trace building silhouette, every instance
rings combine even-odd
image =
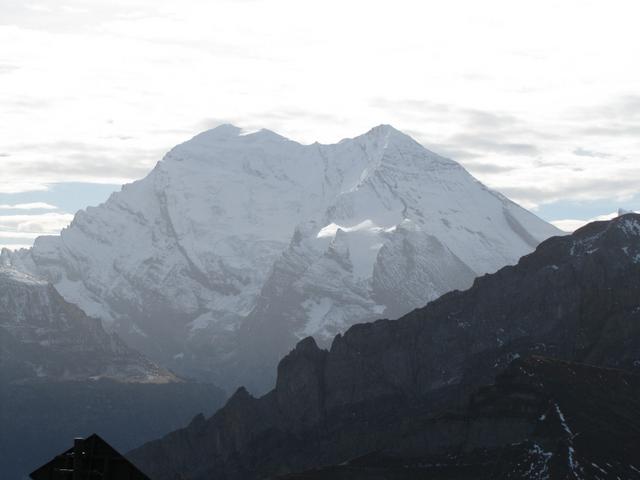
[[[121,454],[112,447],[98,435],[94,434],[85,439],[75,438],[73,447],[58,455],[50,461],[30,474],[31,480],[151,480]]]

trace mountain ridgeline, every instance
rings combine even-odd
[[[222,125],[173,148],[145,178],[126,186],[100,206],[80,211],[60,236],[38,237],[32,249],[3,254],[4,261],[23,271],[49,280],[66,300],[77,305],[157,363],[181,374],[217,383],[232,391],[241,383],[260,393],[273,387],[276,361],[300,339],[310,335],[326,347],[334,336],[354,324],[385,316],[395,318],[452,290],[469,288],[475,277],[514,263],[543,240],[560,231],[501,195],[486,188],[457,163],[437,155],[390,126],[381,125],[363,135],[331,145],[303,145],[266,130],[246,134],[232,125]]]
[[[278,365],[276,388],[257,399],[241,387],[212,418],[196,417],[188,426],[131,452],[130,458],[155,479],[254,479],[280,477],[291,479],[369,478],[467,478],[640,478],[640,399],[640,215],[626,214],[607,222],[594,222],[567,236],[549,238],[516,264],[476,279],[468,290],[451,292],[395,321],[385,320],[355,325],[333,339],[329,350],[320,349],[312,338],[303,339]]]

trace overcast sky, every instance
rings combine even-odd
[[[640,210],[640,64],[639,1],[500,1],[494,0],[402,1],[285,1],[33,0],[1,0],[0,13],[0,245],[28,245],[38,233],[59,231],[79,208],[102,201],[121,184],[144,176],[169,148],[203,130],[227,122],[249,129],[265,127],[298,141],[331,143],[361,133],[382,122],[407,132],[430,149],[459,161],[483,182],[566,229],[620,207]]]

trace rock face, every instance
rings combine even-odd
[[[322,346],[353,324],[385,316],[397,317],[451,290],[468,288],[477,275],[494,271],[531,251],[540,241],[560,232],[499,194],[488,190],[455,162],[432,153],[407,136],[389,126],[379,126],[361,136],[331,145],[302,145],[265,130],[247,135],[229,124],[201,134],[171,150],[146,178],[125,187],[100,206],[79,212],[72,223],[59,237],[38,237],[32,249],[3,256],[17,268],[47,278],[67,301],[78,305],[151,358],[172,370],[235,388],[241,379],[256,391],[272,387],[275,362],[300,339],[312,334]]]
[[[442,455],[457,452],[456,446],[465,445],[465,452],[497,451],[517,441],[523,444],[511,453],[512,459],[526,456],[533,469],[554,471],[552,478],[568,478],[557,472],[586,476],[594,467],[585,464],[588,458],[608,472],[622,472],[621,477],[634,478],[629,452],[620,446],[615,455],[605,448],[608,441],[638,440],[637,372],[640,364],[640,215],[628,214],[607,222],[593,222],[569,236],[548,239],[514,265],[477,279],[469,290],[452,292],[396,321],[384,320],[352,326],[345,334],[336,336],[329,351],[320,350],[310,338],[304,341],[279,363],[277,388],[260,398],[253,398],[242,388],[214,415],[131,452],[131,458],[156,480],[179,478],[251,479],[282,475],[325,465],[334,465],[375,452],[393,452],[396,457]],[[533,355],[553,356],[549,369],[558,373],[518,405],[516,396],[503,402],[516,402],[514,420],[503,411],[493,420],[480,420],[476,427],[437,420],[448,409],[464,407],[480,386],[493,384],[496,376],[518,358]],[[599,372],[580,366],[579,386],[585,397],[573,397],[577,404],[562,400],[556,387],[572,376],[573,367],[557,361],[561,359],[636,373],[601,373],[609,379],[598,384]],[[585,441],[595,443],[583,451],[569,425],[579,417],[584,423],[596,406],[613,426],[630,421],[628,429],[604,426]],[[532,418],[550,414],[548,400],[558,396],[554,434],[541,432],[544,445],[531,436],[537,425]],[[547,361],[529,360],[511,366],[525,365],[525,374],[517,374],[516,384],[532,376],[545,376]],[[403,441],[417,422],[436,422],[416,433],[405,449]],[[608,390],[622,392],[608,407],[604,399]],[[602,465],[596,451],[602,446],[611,466]],[[487,410],[503,401],[497,398],[484,403]],[[481,463],[491,455],[467,458]],[[615,410],[618,401],[625,405],[623,414]],[[591,393],[600,399],[593,405],[588,404]],[[575,408],[570,417],[563,417],[566,408]],[[631,377],[633,385],[627,390],[623,383]],[[599,430],[608,434],[596,442]],[[524,478],[545,478],[543,473]],[[505,473],[516,464],[507,463]],[[573,391],[569,385],[562,395]]]
[[[117,448],[128,449],[177,428],[198,412],[211,412],[224,401],[224,393],[216,386],[185,382],[129,347],[114,333],[106,333],[98,319],[88,317],[82,310],[64,300],[51,284],[0,265],[0,463],[3,467],[2,478],[9,480],[26,478],[29,473],[63,449],[72,438],[97,432],[109,439]]]
[[[99,320],[88,316],[76,306],[65,301],[50,284],[7,267],[0,267],[0,341],[2,360],[0,367],[0,382],[23,382],[31,380],[51,381],[94,380],[103,378],[126,382],[165,383],[179,380],[172,373],[159,367],[139,353],[126,346],[117,335],[105,332]]]
[[[640,438],[640,417],[639,412],[640,376],[621,370],[590,366],[535,356],[516,360],[496,378],[496,384],[476,390],[463,410],[429,418],[415,418],[411,425],[407,425],[394,444],[385,449],[335,466],[327,466],[300,473],[281,476],[281,480],[369,480],[373,479],[404,480],[419,478],[459,480],[526,479],[597,479],[640,478],[640,467],[636,449]]]

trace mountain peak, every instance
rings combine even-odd
[[[376,134],[380,134],[398,133],[403,134],[403,133],[391,125],[389,124],[379,124],[371,129],[366,133]]]
[[[270,140],[287,141],[293,141],[277,133],[272,130],[266,128],[262,128],[258,130],[244,132],[239,135],[242,137],[246,137],[250,139]]]
[[[388,141],[391,139],[397,140],[401,140],[410,141],[411,143],[418,144],[412,137],[405,133],[388,124],[381,124],[372,128],[364,134],[355,138],[365,138],[382,139]]]
[[[224,123],[203,132],[200,134],[207,134],[221,136],[237,136],[241,134],[243,128],[241,128],[229,123]]]
[[[266,128],[254,129],[244,129],[229,123],[225,123],[204,131],[194,136],[187,144],[198,143],[208,143],[212,141],[224,141],[236,139],[246,141],[269,140],[288,141],[286,142],[298,143],[272,130]],[[366,132],[353,138],[344,139],[343,141],[350,141],[363,138],[389,140],[390,138],[403,139],[417,144],[417,142],[410,136],[388,124],[381,124],[372,128]]]
[[[231,124],[222,124],[210,129],[206,130],[196,135],[186,143],[199,142],[207,142],[213,140],[221,140],[233,138],[238,136],[242,133],[242,129]]]
[[[447,169],[452,168],[461,168],[460,164],[450,159],[443,157],[428,149],[411,136],[403,132],[388,124],[381,124],[371,129],[366,133],[351,139],[342,140],[345,142],[355,142],[359,144],[369,151],[373,153],[373,158],[377,159],[386,158],[386,163],[391,162],[404,168],[409,160],[420,158],[416,165],[420,171],[428,164],[427,169],[443,167]],[[427,164],[423,160],[428,160]]]

